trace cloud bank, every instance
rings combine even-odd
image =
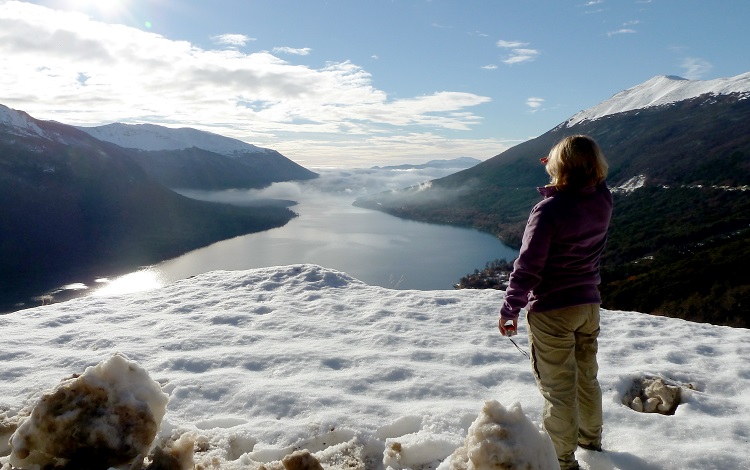
[[[387,152],[390,158],[454,158],[456,154],[435,153],[435,147],[462,148],[461,154],[485,158],[505,149],[503,142],[487,142],[467,140],[450,143],[431,140],[437,132],[469,130],[482,121],[470,108],[489,102],[491,98],[467,92],[439,91],[427,95],[394,98],[374,86],[370,72],[349,61],[329,63],[320,68],[296,64],[266,51],[245,53],[238,50],[256,39],[236,33],[210,37],[217,49],[206,49],[134,28],[95,21],[84,14],[58,11],[18,1],[0,2],[0,65],[4,73],[0,75],[0,102],[41,119],[53,119],[67,124],[88,126],[116,122],[136,123],[147,122],[176,127],[194,127],[276,149],[303,163],[330,164],[332,155],[344,154],[336,163],[363,164],[383,163],[382,155],[372,147],[396,139],[403,148]],[[311,53],[309,48],[279,47],[273,51],[295,58]]]

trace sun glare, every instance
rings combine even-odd
[[[104,280],[99,280],[96,282],[106,282],[106,285],[96,290],[93,295],[98,296],[105,297],[157,289],[164,286],[164,281],[156,272],[149,270],[144,270],[125,275],[114,279],[110,281]]]
[[[126,12],[128,4],[128,0],[67,0],[67,4],[71,9],[108,19],[112,19],[117,16]]]

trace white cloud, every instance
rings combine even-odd
[[[611,36],[623,34],[633,34],[637,32],[636,30],[629,28],[621,28],[621,29],[607,32],[609,33],[606,34],[611,37]]]
[[[153,33],[123,26],[97,22],[82,14],[57,11],[23,2],[8,1],[0,5],[0,103],[29,113],[36,118],[51,119],[74,125],[96,125],[118,121],[131,123],[146,122],[171,126],[193,127],[244,140],[254,144],[279,149],[281,142],[300,153],[287,155],[303,159],[314,154],[315,146],[296,145],[301,136],[308,141],[319,139],[318,146],[328,152],[340,146],[338,139],[344,133],[357,136],[357,142],[398,132],[418,136],[438,130],[468,130],[482,121],[470,108],[490,101],[489,97],[463,92],[442,91],[423,96],[391,98],[385,91],[375,88],[370,73],[350,61],[330,63],[319,69],[284,60],[269,52],[242,53],[235,48],[203,49],[185,41],[175,41]],[[408,154],[422,154],[426,146],[417,138]],[[241,37],[222,36],[224,43],[241,43]],[[362,145],[363,154],[379,156],[379,151]]]
[[[683,74],[686,79],[697,80],[702,78],[709,73],[713,66],[710,62],[700,58],[686,58],[682,61],[681,66],[685,71]]]
[[[480,68],[487,70],[494,70],[498,68],[498,66],[493,64],[490,64],[483,66]]]
[[[524,47],[529,45],[527,43],[516,41],[497,40],[496,45],[501,48],[510,50],[510,55],[503,60],[503,63],[511,65],[524,62],[533,61],[541,53],[537,50]]]
[[[605,3],[605,0],[592,0],[577,6],[587,9],[583,12],[588,15],[602,13],[606,10],[603,8],[594,8]]]
[[[513,49],[511,55],[502,62],[508,64],[512,64],[533,61],[540,53],[538,50],[532,49]]]
[[[516,41],[497,40],[496,44],[498,47],[503,48],[510,49],[523,47],[528,45],[528,43],[527,43]]]
[[[312,50],[311,48],[302,48],[280,47],[274,47],[273,50],[274,53],[278,53],[304,56],[309,55]]]
[[[621,28],[617,30],[610,31],[606,34],[610,37],[615,35],[626,34],[634,34],[638,32],[630,27],[640,24],[640,20],[632,20],[623,23]]]
[[[526,100],[526,105],[531,108],[532,112],[536,112],[543,104],[545,100],[542,98],[535,97],[531,97]]]
[[[254,41],[257,39],[245,35],[239,34],[224,34],[220,35],[211,37],[214,42],[218,44],[238,47],[245,46],[249,42]]]

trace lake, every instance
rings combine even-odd
[[[405,220],[376,211],[354,207],[352,203],[358,196],[395,188],[401,188],[441,176],[438,170],[411,172],[350,170],[324,172],[319,179],[302,183],[278,183],[264,190],[211,192],[180,191],[189,197],[238,204],[257,204],[257,200],[270,198],[299,201],[291,208],[300,215],[283,227],[226,240],[114,279],[103,279],[92,285],[72,282],[66,287],[70,298],[70,290],[81,289],[75,295],[112,295],[156,288],[175,281],[213,270],[240,270],[289,264],[310,263],[345,272],[368,284],[397,289],[441,290],[452,289],[462,276],[484,267],[487,262],[500,258],[511,260],[517,256],[517,250],[505,246],[494,236],[474,230]]]

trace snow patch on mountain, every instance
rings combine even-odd
[[[613,114],[651,107],[664,105],[694,98],[705,94],[722,95],[735,93],[742,94],[742,99],[750,97],[750,72],[733,77],[710,80],[689,80],[674,76],[657,76],[641,84],[617,93],[611,98],[593,107],[576,114],[562,125],[570,127],[581,122],[595,120]]]
[[[21,135],[37,136],[46,137],[45,131],[39,127],[29,115],[24,112],[12,109],[2,105],[0,105],[0,126],[6,126],[10,128],[14,134]]]
[[[615,188],[612,188],[611,192],[616,193],[628,194],[633,192],[638,189],[642,188],[645,184],[646,180],[646,175],[638,175],[629,179]]]
[[[113,143],[122,147],[149,151],[170,150],[180,150],[194,147],[231,157],[249,153],[273,153],[271,149],[263,148],[235,139],[191,128],[181,128],[175,129],[152,124],[134,124],[115,123],[96,127],[79,127],[77,128],[100,140]]]

